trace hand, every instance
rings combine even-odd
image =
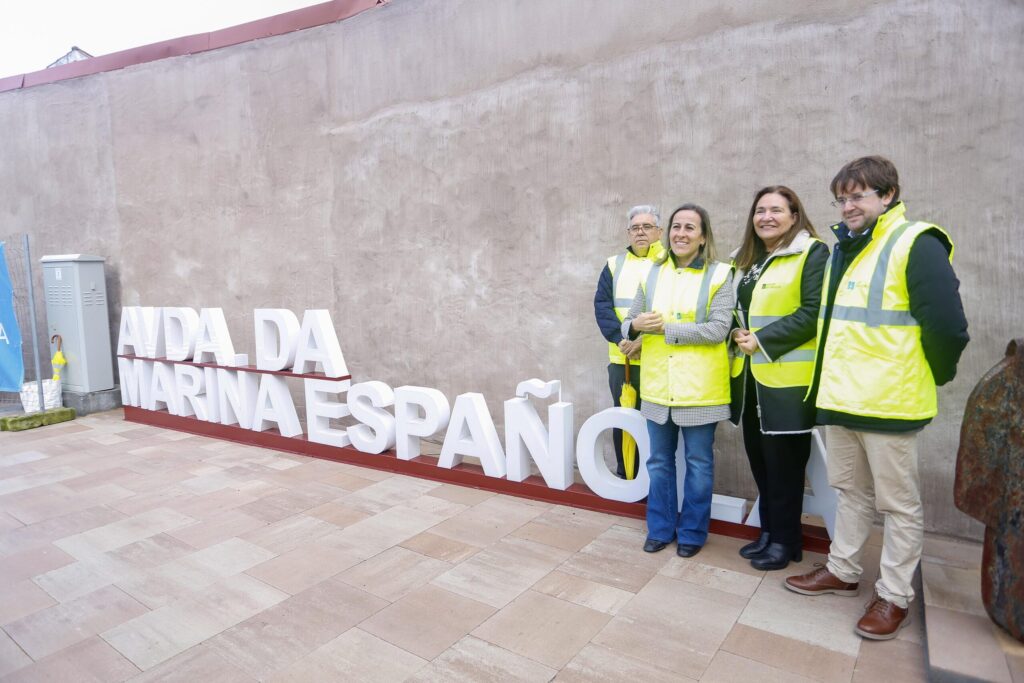
[[[661,334],[664,330],[664,324],[662,314],[655,312],[645,312],[634,318],[631,325],[634,330],[645,333]]]
[[[640,358],[642,346],[642,339],[638,338],[630,343],[630,347],[622,352],[631,360],[636,360]]]
[[[733,340],[736,344],[746,355],[750,356],[757,352],[758,348],[758,343],[755,336],[748,329],[735,329],[732,334]]]

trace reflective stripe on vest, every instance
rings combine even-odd
[[[633,301],[638,287],[652,264],[652,260],[662,253],[661,242],[653,242],[649,249],[647,257],[638,257],[628,250],[616,256],[609,258],[607,263],[612,276],[612,289],[614,310],[619,320],[624,320]],[[620,352],[617,344],[609,343],[609,361],[620,365],[625,363],[625,356]],[[641,359],[630,361],[631,365],[641,365]]]
[[[918,237],[926,231],[940,231],[948,241],[952,261],[952,241],[944,230],[932,224],[904,221],[905,208],[900,203],[881,218],[872,239],[857,256],[844,274],[837,290],[827,337],[821,356],[822,369],[816,407],[850,414],[883,419],[922,420],[937,415],[937,395],[933,377],[921,344],[920,326],[909,311],[906,268],[911,248]],[[823,312],[818,321],[819,337],[824,323]],[[830,261],[823,281],[829,282],[831,267]],[[823,297],[822,312],[828,304]]]
[[[729,404],[730,397],[728,353],[725,341],[712,345],[669,345],[662,334],[643,334],[643,362],[641,377],[641,399],[666,406],[700,406]],[[677,269],[670,257],[661,267],[652,268],[644,284],[645,310],[661,312],[667,325],[675,323],[705,323],[708,319],[710,301],[728,278],[731,267],[723,263],[712,262],[701,270],[687,268]]]
[[[748,318],[749,329],[755,333],[766,326],[787,316],[799,309],[802,300],[801,291],[803,271],[810,249],[821,240],[813,239],[808,240],[802,252],[772,257],[758,280],[752,293]],[[751,358],[751,369],[756,380],[763,386],[777,388],[808,386],[812,381],[815,356],[815,336],[771,362],[759,349]]]

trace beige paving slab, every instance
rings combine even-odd
[[[881,641],[871,641],[865,640],[858,656],[852,680],[856,683],[868,683],[872,681],[885,681],[889,683],[923,683],[928,680],[926,654],[922,645],[901,640]]]
[[[956,611],[960,611],[983,616],[987,615],[981,596],[981,567],[962,568],[952,564],[942,564],[932,561],[922,560],[920,567],[922,575],[923,598],[928,607],[936,606]]]
[[[275,556],[275,552],[240,538],[232,538],[192,553],[164,566],[173,571],[194,569],[221,578],[237,574],[268,560]]]
[[[253,678],[262,679],[290,665],[386,606],[387,601],[335,580],[322,582],[263,611],[214,637],[204,645],[219,654],[221,658]]]
[[[587,545],[616,522],[616,518],[609,515],[563,506],[554,506],[511,533],[516,537],[550,545],[575,552]]]
[[[452,484],[443,484],[431,491],[432,496],[440,498],[464,505],[473,506],[497,495],[499,495],[492,492],[465,486],[461,486]]]
[[[527,591],[472,632],[474,636],[556,669],[564,667],[611,619],[610,615],[533,591]]]
[[[560,683],[605,683],[611,681],[622,681],[633,680],[648,683],[684,683],[695,680],[657,666],[651,662],[645,661],[617,652],[596,644],[591,644],[584,647],[558,674],[554,680]]]
[[[721,650],[761,663],[773,668],[824,683],[848,683],[851,679],[856,661],[855,657],[814,645],[743,625],[736,624],[722,645]]]
[[[139,672],[137,668],[100,638],[94,636],[46,657],[28,666],[19,669],[3,679],[4,683],[36,683],[43,681],[58,683],[70,682],[79,683],[115,683],[127,680]]]
[[[738,553],[739,549],[750,541],[744,539],[740,539],[713,534],[708,536],[708,541],[698,554],[692,559],[702,564],[760,578],[772,574],[754,569],[750,564],[750,560],[740,557]],[[805,554],[812,561],[824,561],[823,556],[816,554]],[[791,573],[790,569],[783,570],[787,575]],[[798,568],[804,565],[790,565]]]
[[[395,546],[339,574],[338,579],[356,587],[393,602],[451,568],[449,563],[426,556],[399,546]]]
[[[237,536],[241,536],[267,525],[265,521],[233,509],[224,512],[211,519],[200,521],[194,524],[169,531],[168,535],[196,548],[203,548]]]
[[[791,672],[772,667],[764,663],[742,657],[726,651],[719,651],[714,657],[700,681],[710,683],[747,683],[751,681],[771,681],[781,683],[811,683],[814,679],[807,678]]]
[[[272,551],[278,554],[283,553],[299,545],[307,543],[338,529],[335,525],[318,518],[302,514],[297,514],[246,533],[240,537],[245,540]]]
[[[81,491],[105,484],[118,484],[128,489],[132,489],[131,482],[138,478],[138,474],[129,469],[119,466],[113,466],[94,471],[73,479],[65,480],[62,484],[72,490]]]
[[[502,538],[545,512],[545,508],[528,502],[505,496],[492,496],[455,516],[442,522],[432,529],[432,533],[471,545],[486,546]]]
[[[162,481],[153,482],[149,479],[133,481],[133,490],[138,491],[135,496],[108,503],[109,508],[127,515],[133,515],[168,506],[180,501],[188,499],[191,495]]]
[[[657,575],[612,620],[594,639],[594,643],[645,661],[654,662],[659,666],[689,678],[699,679],[726,638],[746,604],[746,600],[740,596],[706,587]]]
[[[571,556],[569,551],[509,536],[485,548],[475,555],[432,580],[432,584],[478,601],[500,608],[506,605]]]
[[[369,558],[422,532],[433,527],[441,521],[442,517],[400,505],[388,509],[371,517],[321,537],[323,543],[339,549],[352,551],[363,559]]]
[[[402,542],[401,546],[427,556],[450,563],[456,564],[472,556],[480,550],[479,546],[471,545],[440,536],[427,531],[416,535]]]
[[[760,584],[763,574],[753,575],[704,563],[701,558],[702,552],[695,557],[686,559],[677,556],[673,557],[660,569],[659,573],[670,578],[681,580],[734,594],[746,598],[751,597]]]
[[[0,534],[24,526],[24,523],[16,519],[5,512],[0,511]]]
[[[0,555],[6,555],[27,550],[33,547],[51,543],[56,540],[124,518],[124,514],[105,506],[98,506],[29,525],[25,525],[0,534]]]
[[[314,541],[296,547],[285,553],[247,570],[248,574],[292,595],[299,593],[363,561],[363,555],[348,549],[335,547]]]
[[[11,515],[26,524],[32,524],[64,515],[74,511],[81,510],[133,496],[134,492],[114,484],[105,484],[81,491],[75,491],[59,483],[42,486],[0,498],[0,505]]]
[[[139,616],[101,634],[104,639],[142,670],[146,670],[287,598],[286,594],[244,574],[239,574],[223,580],[189,597]]]
[[[49,457],[44,453],[37,450],[22,450],[4,454],[0,454],[0,468],[6,469],[12,466],[28,462],[32,462],[45,459]]]
[[[0,625],[6,624],[50,606],[56,604],[56,600],[31,580],[25,579],[12,583],[0,582]]]
[[[311,681],[352,681],[388,683],[405,680],[427,664],[425,660],[357,628],[352,628],[286,669],[279,672],[267,680],[276,683],[307,683]]]
[[[343,528],[371,516],[369,513],[348,506],[341,502],[329,502],[313,508],[306,512],[308,516],[323,520],[339,528]]]
[[[74,478],[84,474],[82,470],[64,466],[58,466],[50,469],[14,477],[0,479],[0,497],[26,490]]]
[[[119,581],[118,585],[135,598],[152,608],[168,604],[193,592],[205,589],[220,580],[243,572],[275,557],[275,553],[238,538],[232,538],[145,571],[139,572]]]
[[[162,533],[121,547],[109,553],[110,557],[125,564],[138,569],[145,569],[167,563],[192,553],[196,552],[196,548],[168,534]]]
[[[74,600],[49,607],[4,625],[4,629],[32,658],[37,660],[147,612],[147,608],[114,586],[108,586]]]
[[[315,484],[303,483],[300,488],[282,491],[263,496],[257,500],[238,507],[239,511],[271,523],[305,512],[322,504],[340,499],[349,492],[339,488],[324,484]]]
[[[131,679],[133,683],[255,683],[257,680],[225,660],[205,644],[202,644],[191,648]]]
[[[259,494],[250,490],[239,488],[240,483],[232,481],[222,488],[215,491],[169,503],[169,507],[195,519],[213,519],[225,512],[253,502],[259,499]]]
[[[469,599],[434,586],[427,585],[414,590],[360,624],[361,629],[427,660],[433,659],[439,655],[480,624],[495,611],[494,607]]]
[[[42,545],[9,555],[0,557],[0,576],[5,584],[15,583],[69,564],[75,561],[73,557],[51,544]]]
[[[112,550],[158,534],[195,523],[197,520],[167,508],[156,508],[115,522],[55,541],[56,546],[77,557]]]
[[[436,482],[397,475],[380,481],[349,494],[341,500],[346,506],[372,513],[379,512],[395,505],[401,504],[425,494],[440,485]]]
[[[33,581],[58,601],[63,602],[72,600],[114,583],[133,579],[139,571],[127,563],[106,553],[98,553],[34,577]]]
[[[968,569],[981,566],[982,560],[983,547],[981,543],[943,537],[927,533],[924,540],[922,555],[922,562],[929,562],[948,565]]]
[[[616,614],[634,597],[633,593],[556,570],[545,576],[531,587],[535,591],[611,615]]]
[[[323,477],[322,481],[328,484],[347,491],[356,491],[381,480],[374,471],[361,468],[353,468],[350,470],[342,470],[330,475]],[[369,472],[374,472],[374,475],[370,475]]]
[[[659,553],[643,553],[642,548],[646,534],[640,530],[614,525],[568,559],[559,569],[564,572],[632,592],[638,592],[673,556],[669,547]]]
[[[739,620],[744,625],[770,632],[855,657],[860,647],[861,639],[852,630],[862,614],[871,595],[871,587],[862,583],[860,595],[852,597],[831,595],[807,596],[795,593],[784,588],[783,581],[786,576],[803,573],[812,569],[805,563],[794,565],[782,572],[773,572],[763,580],[751,598]]]
[[[433,514],[445,519],[451,518],[465,511],[469,506],[451,501],[431,495],[428,493],[421,496],[409,499],[402,504],[411,509],[419,510]]]
[[[413,676],[409,681],[425,683],[435,681],[444,681],[448,683],[542,683],[550,680],[557,674],[556,670],[472,636],[465,636]]]
[[[10,673],[27,666],[34,662],[3,630],[0,630],[0,679]]]
[[[930,667],[933,672],[940,672],[950,678],[970,676],[983,680],[998,683],[1008,683],[1012,681],[1006,658],[993,630],[997,628],[987,617],[928,605],[926,616],[926,629]],[[957,647],[949,647],[954,642]]]

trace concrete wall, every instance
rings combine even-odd
[[[354,378],[437,387],[448,395],[481,390],[500,423],[501,403],[525,377],[560,378],[577,411],[577,424],[608,404],[605,350],[590,312],[593,289],[604,258],[624,246],[624,211],[634,203],[704,203],[725,251],[736,246],[753,191],[778,181],[796,188],[819,229],[834,219],[827,183],[842,163],[868,152],[888,155],[900,169],[909,213],[947,226],[958,245],[956,265],[973,337],[955,382],[940,391],[941,414],[921,438],[921,468],[928,529],[976,537],[981,527],[953,508],[951,491],[960,417],[973,384],[1002,355],[1007,339],[1024,334],[1021,170],[1024,153],[1024,5],[1007,0],[778,3],[709,0],[444,2],[396,1],[347,21],[211,52],[0,94],[0,234],[30,232],[36,253],[86,252],[107,255],[115,318],[121,305],[222,306],[239,349],[253,351],[251,312],[255,307],[330,308]],[[717,491],[752,496],[754,491],[736,429],[722,425],[718,439]]]

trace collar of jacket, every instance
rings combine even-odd
[[[772,253],[765,263],[777,257],[798,254],[802,253],[812,239],[810,233],[805,230],[800,230],[794,237],[790,244]],[[734,287],[738,287],[739,283],[746,271],[744,270],[737,270],[734,279]],[[730,260],[734,261],[741,248],[736,248],[730,255]]]
[[[906,207],[903,202],[899,201],[881,214],[874,224],[858,234],[852,234],[845,224],[841,222],[831,226],[832,232],[840,242],[876,234],[884,234],[895,226],[902,224],[905,220]]]
[[[626,253],[636,258],[645,258],[652,261],[656,261],[664,252],[664,248],[660,240],[656,240],[650,244],[646,256],[642,257],[636,255],[631,246],[627,246]]]
[[[703,255],[698,254],[690,264],[685,267],[689,269],[702,270],[704,267],[705,263]],[[675,254],[670,251],[668,253],[668,259],[671,259],[672,263],[675,268],[679,269],[676,260]]]

